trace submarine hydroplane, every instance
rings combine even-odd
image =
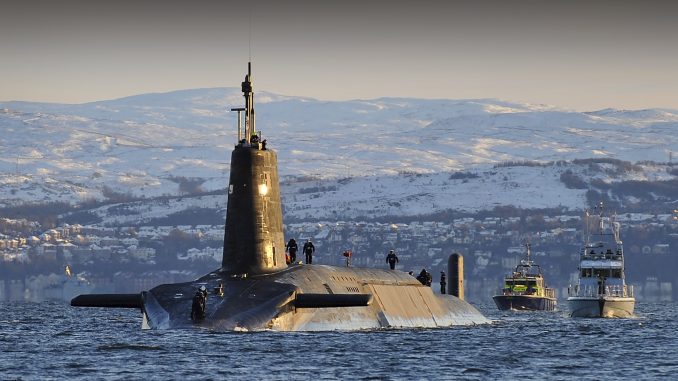
[[[88,307],[136,308],[142,312],[144,328],[163,329],[200,327],[216,330],[255,330],[306,331],[349,330],[388,328],[440,327],[480,324],[490,322],[476,308],[460,298],[450,295],[437,295],[410,275],[402,271],[381,269],[340,267],[312,264],[286,264],[281,204],[276,152],[269,148],[266,141],[260,139],[256,129],[251,67],[249,62],[248,73],[241,84],[246,106],[238,110],[238,140],[232,152],[222,267],[192,282],[161,285],[139,294],[106,294],[80,295],[71,301],[71,306]],[[207,296],[196,319],[194,300],[200,289]],[[241,129],[241,111],[244,111],[244,125]]]

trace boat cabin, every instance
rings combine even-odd
[[[597,295],[615,295],[624,293],[624,268],[623,255],[621,247],[610,248],[606,248],[602,241],[597,243],[586,245],[582,250],[581,260],[579,267],[579,288],[583,290],[588,294]]]
[[[505,282],[503,288],[503,294],[506,295],[513,294],[528,295],[539,294],[540,290],[543,289],[543,278],[536,278],[532,277],[530,278],[505,278]]]

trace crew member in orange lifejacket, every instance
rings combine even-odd
[[[298,248],[298,246],[294,238],[291,238],[288,242],[286,246],[286,248],[289,254],[289,262],[291,263],[295,263],[296,261],[296,255]]]
[[[342,255],[345,257],[346,257],[346,267],[350,267],[352,255],[352,251],[350,250],[345,250]]]

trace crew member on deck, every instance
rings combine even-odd
[[[220,283],[214,290],[215,294],[222,297],[224,296],[224,288],[223,283]]]
[[[421,273],[415,278],[418,280],[424,285],[430,287],[432,284],[432,277],[430,273],[425,269],[422,269]]]
[[[204,319],[206,314],[207,291],[205,286],[203,284],[193,297],[191,315],[191,319],[194,321],[198,321]]]
[[[428,277],[427,278],[428,271],[427,273],[426,269],[422,269],[418,276],[416,278],[422,285],[426,285]]]
[[[305,259],[307,264],[312,264],[312,257],[315,250],[315,248],[313,244],[309,238],[306,243],[305,243],[303,247],[303,251],[305,255]]]
[[[397,256],[394,251],[395,250],[390,250],[386,258],[386,261],[389,265],[391,270],[394,270],[396,265],[399,261]]]
[[[295,263],[296,261],[296,255],[298,248],[298,246],[294,238],[291,238],[288,242],[286,246],[286,248],[289,254],[290,258],[290,263]]]
[[[351,263],[352,255],[352,251],[350,250],[345,250],[342,255],[345,257],[346,257],[346,267],[350,267]]]
[[[446,294],[446,275],[444,271],[441,271],[440,276],[440,284],[441,288],[440,290],[441,294]]]

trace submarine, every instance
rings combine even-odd
[[[407,273],[396,270],[344,267],[297,263],[287,264],[276,153],[267,146],[268,142],[260,138],[256,131],[251,61],[242,88],[246,107],[232,110],[238,111],[238,139],[231,156],[223,255],[221,268],[190,282],[161,285],[137,294],[84,294],[71,299],[71,305],[77,307],[132,308],[141,310],[143,329],[203,328],[219,331],[255,331],[259,330],[300,331],[363,330],[386,328],[427,328],[490,323],[472,304],[452,295],[438,295]],[[201,294],[203,303],[197,314],[195,301]]]

